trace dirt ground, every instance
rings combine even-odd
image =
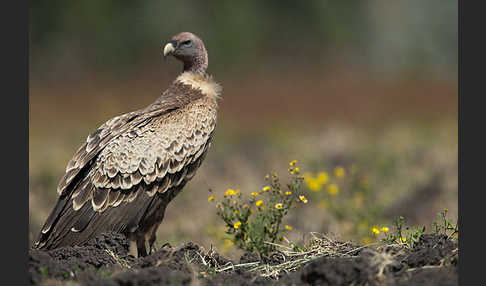
[[[106,233],[95,238],[82,246],[61,248],[48,251],[29,250],[29,272],[31,285],[458,285],[458,243],[442,235],[424,234],[413,249],[390,245],[383,245],[374,248],[357,246],[350,243],[341,243],[338,251],[344,255],[323,256],[309,260],[293,271],[284,267],[301,258],[297,256],[289,257],[279,250],[268,257],[260,257],[256,254],[248,253],[243,254],[238,262],[223,257],[213,250],[206,251],[196,244],[189,242],[176,247],[166,245],[150,255],[139,259],[129,254],[129,243],[123,235],[112,233]]]

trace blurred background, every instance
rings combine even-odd
[[[182,70],[181,64],[172,58],[163,61],[160,49],[174,34],[190,30],[204,41],[209,54],[209,72],[223,87],[217,130],[212,147],[196,176],[168,207],[165,219],[158,231],[158,246],[168,241],[173,245],[192,240],[208,249],[212,245],[230,256],[238,252],[226,239],[223,222],[216,217],[215,203],[206,201],[212,193],[219,199],[228,188],[238,189],[244,194],[259,190],[266,184],[264,176],[276,171],[284,182],[288,178],[288,161],[297,160],[301,172],[308,178],[317,178],[319,173],[326,173],[330,179],[317,186],[307,179],[302,189],[308,193],[309,203],[291,211],[285,222],[293,227],[286,236],[300,242],[310,231],[333,233],[339,238],[364,243],[380,239],[369,230],[374,226],[392,226],[397,216],[404,216],[408,225],[424,224],[429,232],[438,212],[447,208],[452,219],[457,219],[458,169],[458,32],[457,1],[382,1],[374,0],[354,2],[336,1],[134,1],[56,1],[30,1],[30,113],[29,146],[30,242],[34,239],[57,199],[55,189],[68,161],[87,136],[111,117],[147,106],[160,95]],[[335,182],[340,192],[328,192],[325,186]]]

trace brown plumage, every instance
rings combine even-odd
[[[148,236],[149,247],[152,252],[157,228],[162,221],[167,204],[174,198],[194,175],[204,158],[209,148],[216,124],[217,101],[222,89],[206,73],[208,62],[207,53],[203,43],[198,37],[190,33],[184,32],[173,37],[163,50],[164,56],[172,55],[184,63],[183,72],[156,101],[145,108],[118,116],[109,120],[90,135],[67,165],[65,174],[60,181],[57,190],[60,198],[42,228],[37,240],[34,244],[34,248],[51,249],[63,246],[78,245],[103,232],[112,231],[120,232],[136,242],[139,257],[146,255],[146,240]]]

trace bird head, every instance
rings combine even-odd
[[[195,35],[189,32],[182,32],[172,37],[170,41],[164,46],[163,51],[164,58],[171,55],[184,63],[184,71],[187,71],[199,73],[205,73],[208,63],[208,58],[206,50],[203,42]]]

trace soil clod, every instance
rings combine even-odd
[[[196,282],[202,285],[457,285],[458,243],[443,235],[424,234],[412,249],[395,246],[388,246],[381,248],[361,247],[352,244],[323,239],[314,244],[312,251],[301,253],[277,251],[267,256],[247,252],[242,255],[238,262],[232,261],[220,255],[213,249],[207,251],[198,245],[190,242],[174,247],[162,247],[150,255],[140,258],[136,258],[128,253],[129,242],[123,235],[115,233],[105,233],[91,240],[84,245],[75,247],[64,247],[48,251],[36,250],[29,250],[29,268],[31,285],[42,285],[54,281],[61,285],[73,282],[82,285],[191,285]]]

